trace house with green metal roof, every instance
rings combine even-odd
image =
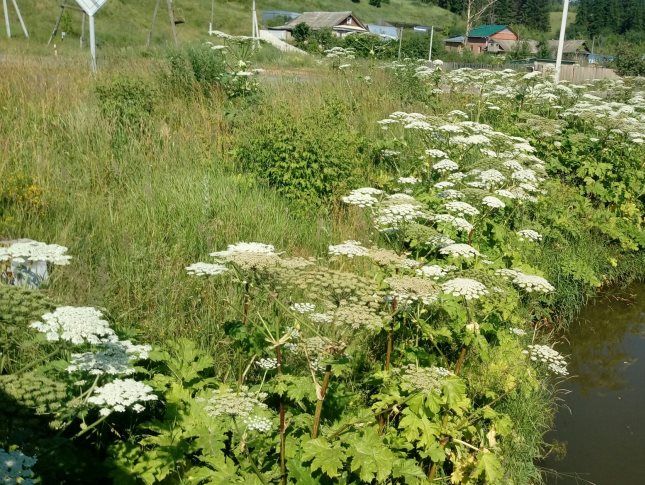
[[[519,38],[518,34],[511,29],[508,25],[494,24],[489,24],[485,25],[481,25],[472,29],[465,37],[460,37],[462,43],[460,44],[453,38],[446,40],[446,48],[460,50],[464,48],[468,48],[477,54],[488,51],[489,45],[497,45],[497,41],[517,41]]]

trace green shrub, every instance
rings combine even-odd
[[[96,89],[100,109],[105,118],[114,121],[117,128],[136,127],[141,127],[150,116],[154,110],[157,94],[156,87],[151,83],[139,78],[118,77],[113,80],[99,84]]]
[[[313,109],[296,121],[287,111],[282,111],[269,118],[263,117],[250,134],[248,141],[236,151],[236,157],[244,169],[253,172],[284,196],[308,205],[329,201],[353,186],[366,175],[358,176],[365,165],[363,156],[364,148],[364,140],[349,128],[351,112],[342,102],[335,101],[326,104],[320,111]]]

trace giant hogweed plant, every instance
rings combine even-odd
[[[444,476],[453,483],[509,483],[498,455],[500,442],[514,429],[512,419],[495,407],[522,386],[538,386],[541,371],[566,376],[566,363],[553,348],[533,342],[540,319],[548,316],[546,304],[555,288],[522,260],[522,255],[539,249],[542,240],[532,208],[543,192],[544,169],[526,141],[507,136],[475,123],[446,123],[420,114],[394,113],[382,125],[426,147],[416,173],[393,182],[401,191],[389,194],[377,188],[356,189],[342,200],[370,211],[375,229],[371,246],[353,240],[330,246],[328,260],[287,257],[267,243],[239,243],[213,253],[214,263],[195,263],[186,268],[190,275],[224,279],[242,288],[240,300],[228,302],[239,311],[239,320],[224,324],[232,351],[246,359],[222,372],[213,371],[214,360],[200,355],[188,342],[170,345],[172,352],[154,358],[159,364],[152,382],[166,404],[165,416],[140,427],[141,439],[117,443],[113,448],[113,461],[124,475],[137,475],[152,483],[172,477],[196,483],[248,482],[255,483],[420,483]],[[472,386],[470,372],[481,372],[500,346],[514,354],[513,363],[495,363],[512,376],[498,387]]]

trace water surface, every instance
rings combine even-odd
[[[567,335],[569,343],[557,349],[564,354],[569,354],[569,371],[574,377],[561,386],[571,392],[563,396],[566,405],[556,414],[555,431],[546,438],[551,442],[555,440],[566,443],[567,452],[562,460],[547,459],[544,465],[566,476],[547,476],[548,484],[561,485],[592,483],[599,485],[645,485],[645,284],[637,284],[623,291],[609,295],[588,306],[572,325]]]

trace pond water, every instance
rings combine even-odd
[[[557,441],[566,443],[566,455],[560,460],[550,457],[542,464],[546,468],[558,471],[558,476],[548,473],[547,482],[551,485],[562,485],[592,483],[599,485],[645,485],[645,284],[636,284],[623,291],[602,298],[587,307],[576,322],[572,324],[567,336],[569,343],[558,348],[561,353],[569,355],[569,370],[573,378],[565,382],[561,387],[571,392],[562,396],[567,406],[560,409],[556,417],[554,432],[547,436],[549,442]]]

